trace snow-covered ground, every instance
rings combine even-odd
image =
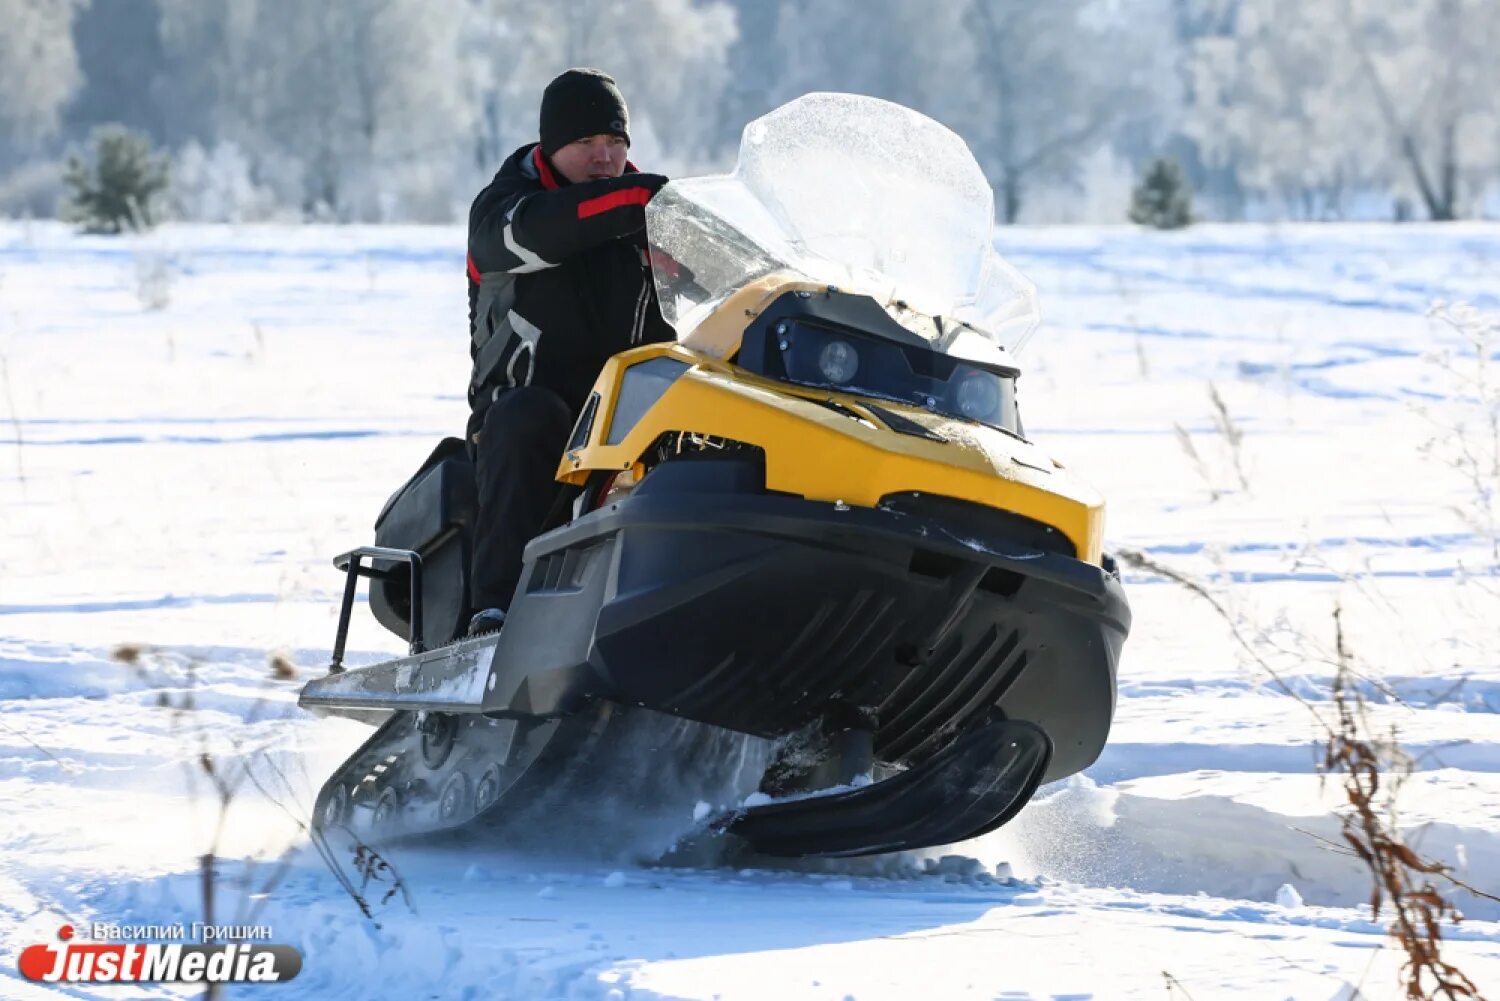
[[[183,988],[43,988],[18,979],[15,956],[65,923],[185,924],[204,917],[197,857],[211,846],[220,811],[195,763],[206,745],[222,770],[253,759],[258,782],[241,787],[218,839],[217,921],[266,924],[306,957],[297,980],[230,996],[613,998],[1294,998],[1397,997],[1401,958],[1368,908],[1369,883],[1337,842],[1337,787],[1319,785],[1316,710],[1327,712],[1337,604],[1359,668],[1388,687],[1370,689],[1379,726],[1395,726],[1420,765],[1398,800],[1409,839],[1479,886],[1500,888],[1500,578],[1474,485],[1447,461],[1461,442],[1492,449],[1479,429],[1453,430],[1477,415],[1472,359],[1447,370],[1430,355],[1462,344],[1454,328],[1425,314],[1436,299],[1500,313],[1500,226],[1200,228],[1169,236],[1123,229],[1005,230],[1001,250],[1040,286],[1047,323],[1024,355],[1023,404],[1031,436],[1107,493],[1110,542],[1205,579],[1298,699],[1270,683],[1210,606],[1157,575],[1127,574],[1136,623],[1124,655],[1113,740],[1087,776],[1049,789],[1010,828],[961,847],[936,871],[852,863],[822,871],[646,868],[619,857],[474,856],[410,847],[391,854],[411,897],[377,905],[379,928],[363,920],[301,832],[317,784],[369,731],[298,711],[296,689],[326,662],[341,581],[329,557],[368,538],[373,515],[436,441],[462,427],[467,369],[461,232],[452,229],[168,228],[140,238],[84,238],[53,225],[0,224],[0,998],[176,996]],[[1445,954],[1493,996],[1500,992],[1500,904],[1462,900],[1468,920],[1447,933]],[[357,663],[401,647],[365,616],[351,637]],[[124,643],[148,645],[136,670],[110,657]],[[270,651],[298,665],[302,679],[274,677]]]

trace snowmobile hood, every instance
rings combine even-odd
[[[587,412],[557,472],[560,480],[582,484],[594,470],[633,470],[663,433],[687,431],[763,448],[767,489],[820,500],[873,508],[891,494],[916,490],[1005,509],[1057,528],[1072,541],[1080,558],[1097,564],[1102,546],[1104,503],[1101,494],[1066,470],[1035,444],[983,425],[953,419],[912,406],[790,384],[762,377],[735,365],[704,358],[679,345],[661,344],[634,349],[612,358],[596,383],[599,419],[591,425]],[[654,359],[670,359],[681,368],[634,424],[617,403],[628,394],[626,379]]]

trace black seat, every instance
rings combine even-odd
[[[461,438],[444,438],[409,481],[388,500],[375,522],[375,545],[416,551],[422,556],[423,644],[428,648],[448,643],[463,634],[469,614],[469,577],[477,499],[474,467]],[[410,585],[402,566],[388,579],[373,579],[368,597],[373,614],[383,626],[405,639],[409,635]]]

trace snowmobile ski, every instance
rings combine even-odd
[[[714,827],[745,839],[754,851],[764,855],[788,857],[817,856],[846,857],[917,849],[968,840],[1001,826],[1025,805],[1037,787],[1051,754],[1051,741],[1040,727],[1022,720],[996,720],[971,729],[923,764],[863,787],[744,808],[717,820]]]

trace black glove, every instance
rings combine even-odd
[[[653,197],[670,179],[663,175],[651,173],[637,172],[625,176],[642,186],[648,188]]]

